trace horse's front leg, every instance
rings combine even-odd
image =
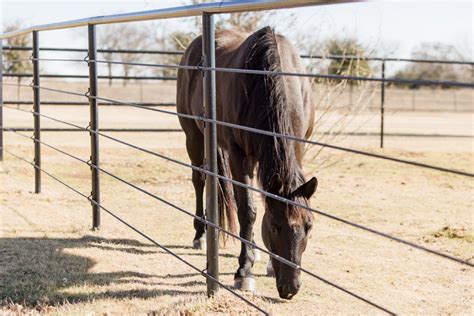
[[[234,189],[238,212],[238,218],[240,226],[240,237],[249,241],[253,241],[253,227],[256,217],[256,213],[250,191],[240,186],[234,185]],[[239,257],[239,267],[234,276],[234,284],[235,288],[245,291],[256,291],[256,285],[255,280],[251,269],[255,260],[252,247],[244,243],[241,243],[241,251]],[[250,185],[251,174],[254,169],[246,163],[245,155],[238,149],[230,150],[230,164],[232,175],[235,180],[245,184]]]
[[[191,131],[186,134],[186,146],[192,165],[198,167],[202,167],[204,152],[203,154],[204,143],[203,136],[199,132],[195,125],[190,124],[193,122],[182,121],[181,124],[185,130]],[[203,193],[205,185],[205,181],[202,173],[196,170],[192,170],[192,182],[195,190],[196,206],[196,215],[202,219],[204,213],[203,204]],[[201,221],[197,219],[194,219],[195,236],[193,240],[193,249],[206,249],[205,230],[205,224]]]

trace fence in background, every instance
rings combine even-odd
[[[215,72],[240,73],[273,76],[294,76],[338,80],[356,80],[380,83],[383,90],[386,83],[396,83],[426,85],[449,85],[474,89],[474,83],[443,81],[421,80],[398,80],[385,78],[382,70],[382,77],[363,77],[306,73],[294,73],[259,70],[247,70],[215,67],[214,33],[214,14],[256,10],[285,8],[324,3],[326,1],[265,1],[243,1],[196,5],[167,9],[100,17],[34,27],[28,29],[0,35],[0,39],[31,33],[33,37],[33,81],[31,85],[20,85],[33,88],[33,111],[9,106],[2,103],[2,90],[0,90],[0,117],[1,128],[0,139],[1,155],[5,152],[33,166],[35,171],[35,193],[41,193],[41,175],[45,174],[81,196],[92,204],[92,225],[95,230],[100,227],[100,214],[102,210],[188,266],[203,275],[207,280],[207,292],[210,297],[221,287],[229,291],[245,302],[264,314],[269,314],[260,307],[228,286],[219,281],[218,232],[222,232],[246,244],[267,254],[275,260],[299,270],[368,304],[381,311],[391,314],[396,313],[370,299],[366,298],[269,251],[218,226],[217,197],[217,180],[220,179],[279,201],[299,207],[344,224],[452,261],[470,267],[474,264],[446,253],[440,252],[334,215],[328,212],[300,204],[292,200],[237,181],[220,175],[216,166],[217,144],[217,125],[238,129],[251,133],[259,133],[262,137],[271,136],[366,156],[471,178],[474,174],[442,166],[437,166],[359,150],[304,139],[291,135],[281,134],[216,120]],[[182,69],[203,71],[204,77],[204,86],[203,93],[205,116],[194,116],[128,102],[100,97],[98,87],[97,65],[111,63],[97,58],[96,25],[112,23],[183,17],[201,15],[203,20],[203,65],[166,65],[139,63],[127,63],[132,66]],[[101,204],[100,195],[100,174],[104,174],[150,197],[207,225],[207,268],[203,270],[178,255],[139,229],[129,224],[113,211]],[[206,166],[197,167],[157,152],[151,151],[106,134],[99,128],[98,108],[99,102],[116,104],[203,122],[206,126],[205,141],[205,156]],[[191,169],[206,175],[206,217],[199,217],[191,212],[102,168],[99,157],[99,140],[102,137],[129,147]],[[83,94],[42,86],[39,65],[41,61],[73,61],[84,62],[84,60],[56,59],[41,59],[40,54],[39,32],[70,27],[87,26],[88,32],[88,47],[86,61],[89,67],[89,90]],[[91,168],[91,195],[81,192],[42,168],[41,163],[41,150],[42,146],[52,149]],[[60,94],[76,95],[87,98],[90,111],[90,125],[84,127],[41,113],[41,91],[50,91]],[[41,140],[41,119],[51,120],[66,125],[70,128],[90,134],[91,146],[91,159],[86,161]],[[34,133],[31,137],[19,131],[3,127],[3,109],[32,113],[34,117]],[[23,137],[32,139],[35,147],[34,163],[3,147],[3,131],[11,132]],[[0,71],[0,89],[5,85],[18,86],[12,83],[3,82],[3,77]],[[384,101],[382,92],[381,113],[383,119]]]
[[[391,81],[386,80],[386,64],[396,62],[424,63],[469,66],[474,69],[474,62],[468,61],[463,61],[428,59],[371,57],[367,57],[344,55],[314,55],[302,54],[301,58],[309,60],[315,59],[320,60],[361,61],[375,61],[381,64],[381,80],[380,88],[376,93],[379,97],[379,105],[375,105],[372,98],[367,108],[380,111],[380,126],[379,130],[380,148],[384,148],[385,130],[385,112],[387,108],[386,83]],[[398,91],[391,88],[392,94],[396,92],[400,97],[397,105],[391,105],[389,110],[408,110],[415,111],[419,109],[431,111],[473,111],[472,100],[467,100],[468,104],[458,97],[459,93],[454,88],[448,97],[442,100],[434,98],[432,93],[425,96],[416,96],[418,91],[414,89]],[[146,50],[119,49],[97,49],[97,53],[120,54],[161,55],[181,56],[184,51]],[[176,76],[132,76],[102,75],[97,79],[115,80],[136,81],[176,81]],[[67,79],[87,79],[88,75],[54,74],[41,74],[42,78]],[[85,53],[88,49],[76,48],[56,48],[46,47],[39,51]],[[351,108],[353,104],[353,87],[349,86],[347,100],[339,105],[335,109]],[[47,101],[42,104],[49,105],[88,105],[88,102],[54,101]],[[135,103],[143,106],[175,106],[175,103],[167,102],[141,102]],[[29,78],[34,75],[30,73],[6,73],[2,76],[9,78]],[[32,105],[32,102],[17,100],[5,100],[3,104]],[[3,50],[31,51],[33,47],[18,47],[6,46]],[[435,86],[451,87],[450,81],[436,84]],[[424,99],[428,99],[428,103],[436,103],[436,106],[424,106]],[[120,104],[111,102],[104,102],[99,105],[118,105]],[[108,64],[131,64],[113,61]],[[169,131],[166,129],[154,129],[155,132]],[[135,131],[130,129],[115,129],[119,131]],[[47,59],[52,62],[57,59]],[[403,83],[401,80],[393,83]],[[407,82],[406,86],[414,83]]]

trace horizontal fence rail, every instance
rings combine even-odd
[[[334,55],[312,54],[301,54],[300,57],[304,59],[318,59],[341,60],[352,60],[375,61],[398,62],[430,63],[448,64],[467,65],[474,65],[474,61],[451,60],[429,59],[406,58],[388,57],[359,56],[357,55]],[[185,51],[161,50],[144,50],[122,49],[98,49],[97,52],[100,53],[132,54],[159,55],[183,55]],[[42,47],[39,51],[68,52],[81,52],[86,53],[88,49],[80,48],[64,48]],[[5,46],[2,48],[6,51],[12,50],[15,51],[31,51],[32,47],[14,46]]]
[[[97,53],[106,53],[129,54],[140,54],[163,55],[181,55],[185,52],[181,51],[161,50],[145,50],[123,49],[97,49]],[[76,52],[87,53],[87,49],[83,48],[67,48],[45,47],[41,47],[40,51],[66,52]],[[9,51],[31,51],[33,47],[17,46],[4,46],[2,50]]]
[[[51,105],[72,106],[83,106],[88,105],[88,102],[66,101],[42,101],[41,104],[44,105]],[[156,103],[150,102],[138,102],[138,104],[142,106],[155,107],[173,107],[177,105],[173,102],[160,102]],[[31,101],[3,101],[3,104],[10,105],[31,105],[34,103]],[[115,106],[120,105],[119,103],[105,102],[99,102],[99,106]]]
[[[67,29],[92,25],[112,24],[115,23],[144,21],[201,16],[205,13],[212,13],[216,14],[225,13],[233,13],[254,11],[267,10],[296,8],[301,7],[329,4],[327,0],[294,0],[290,1],[272,0],[239,0],[235,1],[224,1],[212,3],[207,3],[160,9],[111,15],[94,17],[35,26],[6,33],[0,34],[0,39],[6,39],[12,37],[28,34],[34,31],[42,31]],[[331,0],[331,4],[343,3],[360,2],[359,0]]]
[[[126,106],[128,106],[171,115],[184,118],[196,120],[208,123],[215,123],[219,125],[231,128],[234,128],[267,136],[274,136],[304,143],[311,145],[315,145],[362,155],[391,161],[430,169],[470,177],[474,177],[473,173],[437,166],[427,164],[415,161],[408,160],[364,151],[333,145],[311,140],[309,140],[291,135],[287,135],[235,124],[222,121],[209,119],[202,116],[191,115],[160,109],[147,107],[132,103],[124,102],[108,98],[94,97],[98,100],[106,102],[111,102]],[[38,88],[53,92],[66,93],[81,96],[87,96],[77,93],[44,87],[38,87]]]
[[[463,264],[474,266],[472,263],[441,253],[432,250],[416,244],[389,235],[348,221],[334,216],[316,209],[313,209],[305,205],[300,204],[288,199],[242,183],[211,172],[205,169],[181,162],[145,149],[119,140],[110,136],[97,132],[93,132],[112,140],[140,151],[165,159],[208,175],[214,176],[231,183],[262,194],[268,197],[296,206],[304,208],[316,213],[349,225],[407,245],[438,255]],[[354,153],[363,154],[378,158],[386,159],[397,162],[409,164],[420,167],[427,167],[434,170],[448,172],[465,176],[474,177],[474,174],[466,173],[460,171],[434,166],[421,164],[421,163],[379,155],[374,155],[371,153],[359,151],[354,151]],[[207,121],[211,121],[217,124],[225,122],[207,119],[199,116],[185,115],[179,113],[157,110],[160,112],[175,115],[189,119],[195,119]],[[261,133],[268,136],[274,136],[287,138],[286,135],[251,128],[247,128],[252,132]],[[308,143],[314,145],[319,145],[320,143],[294,137],[288,137],[288,139]],[[323,144],[330,148],[348,150],[347,148]],[[72,125],[80,130],[92,132],[87,128],[76,125]],[[234,128],[243,128],[243,126],[230,124]],[[60,123],[71,125],[70,123],[60,121]],[[59,121],[49,116],[44,117]],[[97,99],[108,100],[104,98],[96,97]],[[30,112],[32,111],[22,110],[21,111]]]
[[[446,86],[464,88],[474,88],[474,82],[463,82],[444,80],[401,79],[399,78],[369,77],[345,75],[309,73],[280,72],[260,70],[234,69],[230,68],[195,66],[191,68],[181,65],[131,62],[126,62],[115,60],[94,60],[93,62],[99,63],[119,65],[142,66],[146,67],[184,69],[213,70],[223,72],[247,74],[252,74],[271,75],[275,74],[287,76],[297,76],[321,79],[359,81],[368,81],[407,85],[430,86]],[[112,76],[100,75],[99,79],[141,80],[175,80],[178,78],[171,76]],[[41,77],[52,78],[88,79],[87,75],[61,74],[42,74]],[[43,58],[39,61],[62,62],[92,62],[89,60],[73,59]],[[31,73],[5,73],[4,77],[21,78],[33,77]],[[449,63],[464,64],[469,65],[474,63],[457,61],[445,61]],[[425,60],[422,62],[431,63],[437,63],[441,61],[433,61]],[[15,62],[34,60],[34,58],[23,60],[15,60]],[[336,59],[340,59],[344,57],[332,56]],[[399,58],[397,61],[403,60]],[[386,60],[382,59],[383,63]]]
[[[123,132],[127,133],[132,132],[147,132],[151,133],[170,132],[183,132],[183,130],[179,128],[101,128],[101,131],[112,132]],[[422,134],[400,133],[385,133],[385,136],[397,137],[401,137],[440,138],[474,138],[474,136],[470,135],[442,134]],[[355,136],[379,136],[379,133],[361,132],[335,133],[326,132],[316,133],[322,135],[332,135]],[[51,132],[79,132],[80,130],[70,128],[42,127],[40,131]],[[27,132],[32,131],[35,129],[28,127],[5,127],[3,131],[12,131]]]
[[[327,279],[250,241],[219,226],[217,219],[217,191],[215,186],[218,180],[223,180],[235,185],[287,204],[302,208],[335,221],[387,239],[469,267],[474,267],[472,262],[415,243],[366,226],[315,208],[300,204],[292,200],[218,174],[216,166],[212,164],[217,151],[216,138],[216,126],[242,130],[246,132],[259,134],[263,137],[276,137],[346,152],[461,176],[474,177],[473,173],[374,153],[305,139],[300,137],[268,131],[217,120],[215,116],[215,74],[219,72],[273,76],[293,76],[337,80],[371,81],[382,84],[382,92],[386,83],[395,83],[425,85],[444,85],[467,88],[474,88],[474,83],[442,80],[413,80],[387,79],[383,70],[381,77],[367,77],[238,69],[215,67],[214,62],[214,33],[213,14],[296,7],[321,4],[327,1],[278,1],[274,0],[256,1],[243,0],[234,2],[222,2],[83,19],[33,27],[0,35],[0,40],[33,32],[34,36],[33,58],[18,61],[32,61],[35,65],[32,74],[16,74],[18,78],[33,76],[34,82],[29,85],[16,84],[3,82],[2,85],[31,87],[35,91],[34,110],[28,110],[9,106],[0,101],[0,111],[7,109],[33,114],[34,118],[34,136],[21,133],[30,129],[7,128],[2,125],[1,132],[6,131],[33,141],[35,148],[35,160],[31,162],[7,149],[2,145],[0,149],[16,158],[33,166],[35,170],[35,181],[40,185],[40,174],[44,174],[76,193],[91,203],[93,210],[93,228],[99,228],[100,210],[104,211],[129,228],[206,278],[208,287],[208,295],[214,294],[218,287],[222,287],[260,312],[268,316],[268,312],[230,287],[219,281],[218,264],[218,249],[208,250],[206,269],[200,269],[148,235],[124,220],[113,211],[103,206],[100,201],[99,174],[105,174],[132,189],[142,193],[206,225],[209,231],[220,232],[267,254],[272,258],[292,268],[296,269],[365,303],[383,312],[394,315],[394,311],[383,306]],[[203,55],[207,58],[204,65],[187,65],[140,63],[127,63],[119,61],[109,61],[97,59],[95,54],[112,50],[97,50],[95,40],[95,25],[114,23],[194,16],[203,15],[204,48]],[[103,129],[99,128],[98,111],[99,102],[103,105],[128,106],[206,123],[206,166],[198,167],[157,152],[130,143],[104,133],[115,129]],[[158,107],[172,105],[125,102],[99,96],[97,89],[97,79],[106,79],[145,80],[151,77],[142,76],[97,76],[97,64],[124,64],[134,66],[194,70],[203,72],[206,117],[173,112]],[[206,217],[198,216],[166,199],[126,180],[99,166],[99,136],[127,147],[196,171],[206,176],[206,199],[210,204],[206,205],[207,212]],[[38,32],[43,31],[70,28],[88,25],[89,42],[88,55],[85,59],[48,59],[39,57]],[[41,154],[40,145],[57,152],[90,167],[92,175],[92,195],[86,195],[42,168],[40,162]],[[40,117],[71,127],[69,129],[89,133],[91,141],[91,158],[87,160],[73,155],[42,140],[39,136],[41,131],[46,129],[40,127]],[[39,78],[64,78],[69,75],[40,74],[39,61],[48,62],[86,62],[89,68],[89,75],[79,75],[73,78],[89,78],[89,91],[82,93],[46,87],[39,83]],[[87,102],[72,102],[68,105],[89,104],[90,110],[90,124],[85,127],[41,113],[39,105],[48,103],[40,101],[40,90],[86,98]],[[115,50],[116,53],[129,53],[133,50]],[[163,76],[159,80],[173,80],[176,78]],[[345,59],[347,56],[332,56],[333,59]],[[57,51],[59,48],[43,48],[43,50]],[[69,51],[86,52],[81,49],[73,49]],[[153,51],[153,54],[163,54],[163,51]],[[380,61],[410,61],[381,59]],[[382,120],[383,118],[383,91],[382,93]],[[182,52],[169,52],[178,56]],[[322,58],[322,56],[311,56],[307,58]],[[22,105],[9,100],[9,104]],[[5,77],[11,76],[15,74],[4,74]],[[335,3],[351,1],[332,1]],[[217,246],[208,241],[208,245]]]
[[[110,172],[96,166],[87,161],[48,144],[42,141],[38,141],[33,137],[28,136],[21,133],[15,132],[16,134],[28,139],[32,139],[34,142],[38,142],[47,147],[53,150],[100,171],[132,188],[149,196],[205,224],[215,228],[221,232],[267,254],[271,257],[291,267],[306,273],[311,276],[348,294],[388,313],[393,315],[393,313],[386,309],[332,282],[311,272],[304,268],[259,246],[253,242],[251,242],[235,234],[230,232],[200,216],[197,216],[191,212],[184,209],[130,182],[121,178]],[[126,143],[104,134],[96,133],[104,137],[118,142],[124,144]],[[186,165],[189,167],[194,167],[190,165]],[[12,153],[7,151],[9,153],[13,155]],[[207,173],[211,175],[213,173]],[[205,170],[200,168],[198,169]]]
[[[167,76],[113,76],[101,75],[97,77],[100,79],[106,79],[129,80],[148,80],[175,81],[177,77]],[[41,78],[68,79],[88,79],[87,75],[60,74],[41,74]],[[31,78],[34,74],[26,73],[6,73],[3,77],[20,78]]]
[[[201,269],[181,257],[168,248],[159,243],[127,222],[116,215],[116,213],[109,210],[100,204],[96,203],[91,197],[86,195],[58,178],[51,173],[39,167],[35,164],[10,151],[5,149],[5,152],[14,157],[33,166],[33,167],[67,188],[89,201],[92,204],[100,208],[119,221],[136,232],[143,237],[159,247],[177,259],[201,274],[201,275],[218,283],[222,287],[254,308],[266,315],[270,315],[270,314],[241,295],[205,272],[206,269]],[[54,149],[69,156],[74,157],[60,150]],[[91,164],[83,160],[80,160],[89,165]],[[46,146],[53,149],[54,147],[50,146]],[[40,142],[44,145],[47,145],[43,142]],[[74,159],[81,159],[76,157]],[[22,135],[27,137],[26,135]]]

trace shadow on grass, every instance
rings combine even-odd
[[[89,272],[97,263],[90,258],[74,254],[68,253],[67,249],[90,248],[97,248],[105,251],[122,252],[138,255],[161,253],[156,247],[129,239],[109,239],[92,236],[86,236],[82,238],[0,238],[0,306],[10,303],[16,303],[28,306],[33,306],[47,302],[50,305],[59,305],[66,301],[73,302],[104,298],[148,298],[166,295],[187,295],[204,294],[200,291],[187,290],[185,288],[203,284],[206,282],[185,280],[171,284],[159,280],[188,278],[199,274],[192,273],[173,275],[155,275],[129,271],[98,273]],[[84,293],[80,292],[70,293],[66,289],[73,288],[79,291],[81,286],[91,287],[98,286],[106,286],[111,284],[126,284],[127,290],[120,289]],[[147,289],[142,286],[156,286],[157,288]],[[132,288],[135,284],[143,285],[138,288]],[[171,285],[181,289],[177,290],[172,289]],[[111,252],[110,256],[117,255]]]

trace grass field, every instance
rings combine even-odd
[[[6,154],[0,173],[0,313],[109,314],[252,314],[254,310],[224,290],[215,298],[208,300],[205,294],[205,278],[148,242],[104,212],[100,231],[91,231],[91,206],[87,201],[44,175],[42,194],[32,194],[34,183],[32,167]],[[329,213],[473,262],[473,232],[474,182],[468,178],[330,150],[324,150],[326,162],[321,164],[321,156],[313,157],[318,148],[310,148],[306,156],[305,169],[306,176],[317,175],[320,185],[311,205]],[[314,228],[302,263],[307,269],[399,314],[473,314],[474,282],[473,269],[316,215]],[[201,269],[205,269],[205,254],[190,247],[194,233],[191,218],[103,174],[101,180],[103,205]],[[103,168],[190,211],[194,209],[194,195],[188,169],[101,138],[101,164]],[[377,310],[307,275],[302,274],[303,288],[292,301],[279,300],[274,280],[265,276],[266,257],[253,268],[257,279],[257,294],[244,294],[253,302],[276,315],[353,314],[377,314]],[[340,140],[340,144],[398,157],[474,172],[473,137],[387,137],[385,150],[377,149],[378,137],[348,137]],[[473,115],[464,113],[402,113],[392,113],[387,129],[394,132],[445,133],[453,135],[473,135]],[[175,127],[176,119],[162,115],[121,107],[106,107],[100,110],[101,127]],[[75,161],[43,146],[43,168],[88,195],[90,191],[90,169]],[[149,149],[187,162],[183,133],[111,133],[111,135]],[[78,133],[43,133],[43,141],[87,160],[89,156],[89,135]],[[221,252],[221,281],[230,286],[237,266],[238,244],[229,243]],[[87,108],[44,107],[42,112],[86,127],[88,119]],[[5,133],[5,148],[30,160],[33,156],[32,141],[11,133]],[[6,126],[31,126],[31,114],[4,109]],[[364,123],[361,130],[378,131],[377,114],[366,113],[355,119],[353,124]],[[258,211],[256,242],[261,245],[260,224],[263,209],[260,196],[256,196]],[[43,127],[61,126],[43,119]],[[335,112],[329,117],[336,121],[340,113]]]
[[[474,112],[473,90],[469,89],[436,89],[427,87],[419,89],[404,89],[397,87],[387,86],[385,90],[385,107],[387,111],[431,111]],[[119,81],[115,81],[110,86],[107,81],[100,81],[99,89],[100,95],[127,102],[175,102],[176,81],[168,81],[156,83],[144,82],[128,82],[125,86]],[[316,103],[320,104],[330,100],[334,108],[346,108],[352,106],[364,106],[378,112],[380,106],[381,92],[379,83],[356,86],[352,88],[343,85],[336,88],[321,84],[314,86]],[[87,82],[83,81],[73,82],[67,82],[50,79],[42,79],[42,86],[83,94],[87,91]],[[18,89],[13,86],[5,86],[4,100],[15,101],[19,100],[30,101],[32,96],[31,87],[23,86]],[[66,95],[50,91],[42,90],[42,101],[86,101],[86,99],[76,95]],[[17,84],[16,80],[6,79],[9,84]],[[29,82],[25,79],[21,83],[26,86]]]

